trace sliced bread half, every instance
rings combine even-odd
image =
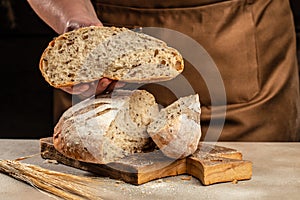
[[[82,28],[69,32],[63,34],[53,39],[43,53],[40,60],[40,70],[46,81],[51,85],[57,88],[75,85],[79,83],[89,82],[100,79],[104,77],[125,82],[152,82],[169,80],[174,78],[184,70],[183,59],[177,50],[168,46],[165,42],[145,34],[132,31],[126,28],[91,26]]]

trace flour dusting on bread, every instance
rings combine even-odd
[[[200,121],[200,117],[201,111],[199,98],[198,94],[190,95],[191,96],[182,97],[170,105],[165,108],[163,108],[150,124],[147,129],[148,133],[156,144],[165,155],[172,158],[183,158],[188,156],[195,152],[197,148],[201,135]]]
[[[57,150],[66,156],[82,161],[103,164],[112,162],[131,154],[141,152],[147,149],[155,146],[152,140],[146,132],[146,128],[152,120],[153,116],[157,115],[158,110],[158,106],[152,94],[142,90],[129,91],[125,90],[115,90],[110,98],[109,96],[88,99],[77,104],[67,110],[62,116],[56,126],[53,137],[54,141],[54,145]]]

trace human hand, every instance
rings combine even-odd
[[[82,27],[87,26],[95,25],[97,26],[102,24],[98,18],[94,8],[90,0],[78,0],[74,1],[66,0],[27,0],[33,10],[37,13],[40,18],[44,21],[54,30],[59,34]]]
[[[83,96],[85,98],[93,95],[102,93],[106,90],[109,85],[113,83],[113,81],[109,79],[105,78],[102,79],[97,81],[95,81],[88,83],[84,83],[78,84],[74,86],[60,88],[64,91],[71,94]],[[99,20],[95,18],[91,18],[90,16],[84,16],[74,16],[70,19],[68,20],[64,29],[64,32],[68,32],[83,27],[91,26],[93,25],[98,26],[102,26],[102,24]]]
[[[119,88],[124,86],[126,84],[121,82],[120,82],[108,79],[109,78],[103,78],[98,81],[94,81],[89,83],[84,83],[78,84],[74,86],[66,87],[62,87],[61,89],[66,92],[71,94],[78,95],[79,95],[84,98],[90,97],[90,96],[99,94],[104,93],[108,93],[112,92],[114,88]]]
[[[91,97],[89,96],[100,94],[105,92],[109,92],[113,89],[117,82],[106,78],[102,78],[102,79],[95,81],[87,83],[81,83],[74,86],[60,88],[64,91],[71,94],[78,95],[79,95],[84,98]],[[83,9],[79,9],[75,10],[74,8],[72,16],[66,21],[64,29],[64,32],[68,32],[80,28],[90,26],[103,26],[100,20],[96,17],[95,16],[94,12],[82,12],[82,10]],[[92,10],[92,7],[87,10]],[[81,12],[81,13],[74,13],[76,12]]]
[[[64,29],[64,32],[67,32],[78,29],[79,28],[90,26],[103,26],[103,24],[99,20],[95,18],[91,18],[88,16],[76,16],[68,20]]]
[[[64,0],[27,0],[33,9],[40,17],[42,19],[59,34],[77,29],[83,27],[94,25],[95,26],[102,26],[101,22],[98,18],[93,6],[90,0],[80,0],[76,1]],[[70,87],[65,87],[60,89],[71,94],[80,94],[86,97],[96,94],[102,93],[111,90],[116,86],[120,85],[120,84],[106,78],[88,83],[84,83],[80,84]]]
[[[90,96],[99,94],[104,93],[108,93],[112,91],[115,87],[121,87],[125,84],[115,81],[111,80],[107,78],[102,78],[102,79],[95,81],[87,83],[81,83],[74,86],[60,88],[64,91],[71,94],[78,95],[79,95],[84,98],[90,97]],[[83,18],[85,17],[82,17],[78,18],[74,18],[68,21],[64,32],[75,30],[79,28],[93,25],[96,26],[102,26],[102,23],[99,21],[95,21],[93,22],[88,19]]]

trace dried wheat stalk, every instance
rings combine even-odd
[[[102,198],[98,196],[95,188],[91,187],[91,185],[97,185],[97,182],[93,178],[77,176],[58,172],[45,169],[38,166],[33,165],[20,162],[16,160],[0,160],[0,171],[9,175],[19,180],[26,182],[35,187],[39,189],[50,193],[62,198],[69,200],[81,200],[83,199],[98,200]]]

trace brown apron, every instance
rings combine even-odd
[[[199,93],[202,107],[201,122],[203,134],[202,139],[216,140],[214,136],[206,135],[209,126],[222,127],[222,133],[217,139],[221,141],[300,141],[299,120],[299,91],[298,74],[296,60],[296,46],[294,26],[289,1],[285,0],[276,1],[266,0],[171,0],[167,1],[155,0],[94,0],[93,2],[100,20],[106,26],[124,26],[129,28],[140,27],[162,27],[178,31],[187,35],[195,40],[205,48],[217,66],[224,83],[227,99],[225,124],[223,128],[222,116],[211,114],[211,101],[208,89],[201,75],[194,66],[186,62],[183,75],[191,85],[195,92]],[[154,93],[162,104],[168,104],[174,100],[174,94],[170,99],[166,98],[169,91],[159,88],[160,92],[156,93],[157,85],[144,87]],[[219,104],[220,108],[225,106]]]

